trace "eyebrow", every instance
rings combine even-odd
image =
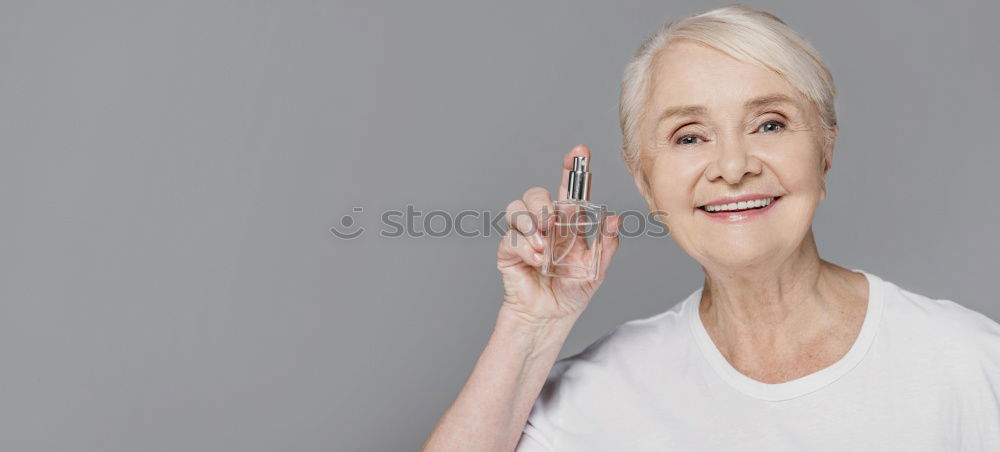
[[[764,106],[785,103],[792,104],[795,108],[800,108],[799,104],[796,100],[789,96],[784,94],[768,94],[751,99],[744,103],[744,109],[749,110],[756,109]],[[669,118],[677,116],[694,116],[706,114],[708,108],[698,105],[686,105],[667,108],[660,115],[657,121],[657,125]]]

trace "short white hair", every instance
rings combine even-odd
[[[776,72],[802,94],[814,106],[824,133],[824,145],[831,145],[834,138],[837,121],[834,103],[836,91],[831,72],[814,47],[774,14],[738,4],[734,4],[666,23],[644,40],[626,67],[621,87],[619,107],[619,117],[623,143],[622,156],[630,171],[635,175],[639,165],[640,155],[638,133],[651,91],[650,82],[656,57],[670,42],[679,39],[693,40],[718,50],[738,60],[757,65]]]

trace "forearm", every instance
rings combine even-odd
[[[469,378],[424,445],[424,451],[476,450],[481,451],[511,451],[516,446],[531,409],[577,317],[544,323],[528,322],[509,311],[501,309],[493,332],[483,352],[477,361]]]

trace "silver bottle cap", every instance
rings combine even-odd
[[[588,201],[592,174],[588,167],[589,163],[587,157],[578,156],[574,157],[573,168],[569,173],[567,188],[567,195],[569,200],[579,200]]]

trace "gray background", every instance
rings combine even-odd
[[[595,156],[594,199],[620,211],[645,208],[618,156],[617,95],[623,66],[642,38],[662,22],[724,3],[714,2],[252,2],[0,2],[0,396],[0,450],[21,451],[416,450],[459,390],[490,334],[502,296],[494,258],[499,237],[380,238],[380,211],[403,208],[499,211],[531,185],[557,186],[560,157],[576,143],[590,144]],[[814,227],[822,257],[841,265],[868,270],[917,293],[953,300],[1000,319],[995,287],[1000,251],[996,235],[998,85],[996,2],[766,2],[750,3],[776,13],[813,42],[831,66],[839,89],[840,138],[825,200]],[[623,321],[660,313],[701,285],[700,269],[671,239],[626,239],[607,279],[560,355],[573,354]],[[366,209],[354,219],[369,232],[349,242],[327,232],[356,206]]]

